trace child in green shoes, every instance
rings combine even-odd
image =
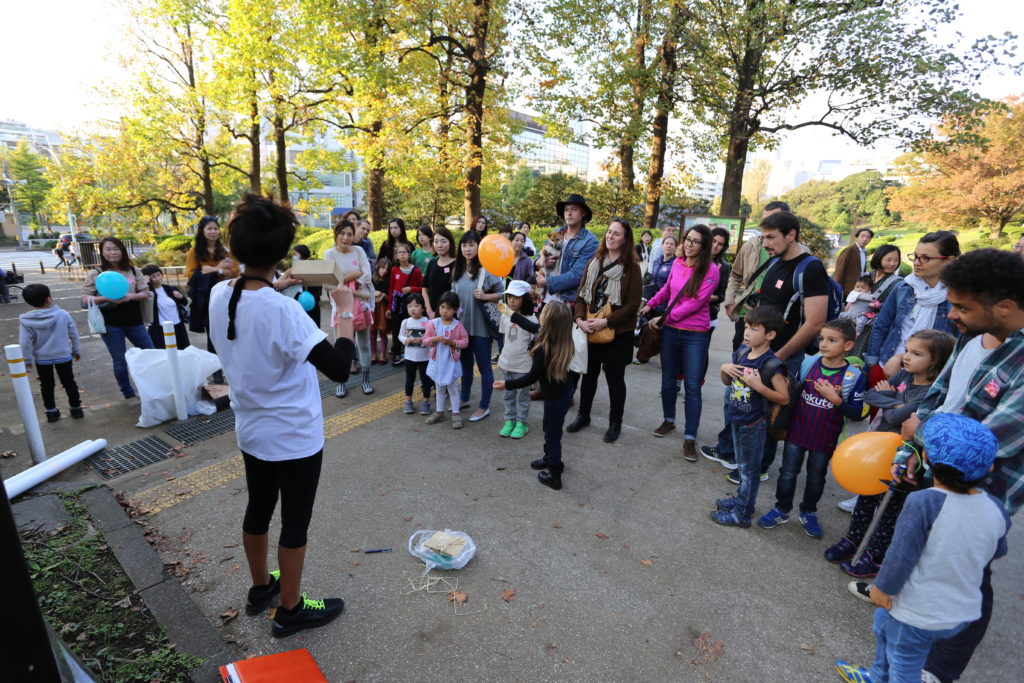
[[[530,371],[532,363],[530,345],[539,329],[538,319],[534,314],[534,304],[530,285],[522,280],[512,280],[506,289],[507,303],[499,305],[502,315],[498,330],[504,335],[504,345],[498,360],[498,366],[504,373],[506,381],[523,377]],[[529,430],[528,421],[530,402],[530,387],[504,391],[504,423],[499,433],[501,437],[523,438]]]

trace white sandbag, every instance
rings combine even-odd
[[[137,427],[150,427],[176,418],[174,396],[166,349],[143,349],[132,348],[127,351],[125,356],[129,372],[141,401],[141,412]],[[191,346],[178,352],[181,377],[189,415],[209,415],[217,411],[213,403],[201,399],[201,388],[208,376],[221,368],[221,364],[216,354]]]

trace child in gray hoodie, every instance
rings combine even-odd
[[[35,309],[19,316],[20,324],[19,340],[27,370],[35,363],[41,384],[41,393],[48,423],[60,420],[60,411],[56,408],[54,369],[67,394],[71,416],[76,419],[84,417],[77,385],[73,374],[72,361],[80,361],[80,338],[75,324],[70,314],[54,304],[47,286],[40,284],[31,284],[23,289],[23,300]]]

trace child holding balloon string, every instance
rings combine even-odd
[[[529,373],[531,366],[530,347],[539,328],[538,320],[534,313],[534,306],[529,284],[522,280],[512,280],[506,289],[506,302],[498,306],[502,315],[499,327],[505,342],[498,359],[498,366],[504,373],[506,381],[518,379]],[[506,389],[504,397],[504,423],[499,433],[500,437],[523,438],[529,430],[530,388],[524,387],[517,389]]]
[[[945,365],[956,342],[950,334],[935,330],[921,330],[908,337],[905,354],[894,355],[886,365],[887,378],[865,393],[864,402],[880,409],[871,426],[871,431],[899,433],[903,422],[914,414]],[[916,484],[904,481],[897,486],[864,552],[855,566],[851,561],[875,515],[884,493],[858,496],[846,535],[824,552],[825,559],[840,566],[843,571],[856,578],[869,578],[877,574],[890,544],[897,520],[908,493],[923,487],[920,481]],[[859,594],[866,598],[866,587],[861,587]]]

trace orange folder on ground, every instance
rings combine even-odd
[[[329,683],[308,650],[303,648],[290,651],[242,660],[220,667],[220,672],[223,683],[273,683],[284,681],[291,683]]]

